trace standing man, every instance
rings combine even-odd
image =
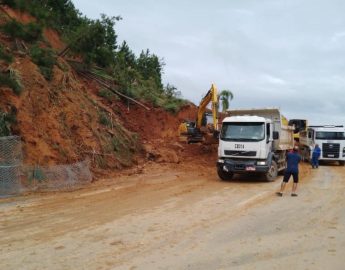
[[[276,193],[280,196],[283,196],[283,194],[286,184],[289,180],[292,174],[293,178],[293,184],[291,196],[297,196],[296,189],[297,191],[297,186],[299,179],[299,170],[298,165],[301,160],[301,158],[299,154],[298,153],[298,146],[295,146],[292,152],[287,153],[287,167],[284,176],[282,184],[281,182],[281,187],[280,192]]]
[[[321,150],[318,144],[316,144],[314,149],[312,153],[312,168],[318,168],[319,164],[319,158],[321,154]]]

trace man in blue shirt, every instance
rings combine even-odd
[[[321,150],[318,144],[316,144],[314,149],[312,153],[312,168],[318,168],[319,164],[319,158],[321,154]]]
[[[298,165],[301,160],[301,158],[299,154],[298,153],[298,148],[296,145],[291,153],[290,151],[287,155],[287,168],[286,168],[282,184],[281,183],[281,188],[280,192],[276,193],[280,196],[283,196],[283,194],[286,184],[289,180],[292,174],[293,178],[293,184],[291,196],[297,196],[296,189],[297,191],[298,178],[299,170]]]

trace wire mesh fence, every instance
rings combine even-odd
[[[92,176],[91,172],[89,168],[90,164],[89,160],[85,160],[77,163],[65,165],[41,166],[28,167],[30,166],[23,167],[24,177],[25,180],[23,184],[26,190],[56,191],[71,190],[78,188],[92,181]]]
[[[0,195],[4,195],[13,194],[21,192],[21,179],[22,153],[22,149],[20,137],[16,136],[8,136],[6,137],[0,137]]]
[[[77,162],[73,164],[45,166],[27,166],[23,165],[23,160],[22,147],[20,137],[16,136],[10,136],[8,137],[0,137],[0,196],[7,195],[18,194],[25,191],[33,191],[37,190],[44,191],[59,191],[76,189],[92,181],[92,175],[90,169],[90,161],[88,160]]]

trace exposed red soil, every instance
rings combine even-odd
[[[6,13],[9,17],[18,21],[25,24],[36,21],[36,18],[35,18],[29,14],[25,12],[21,12],[17,10],[12,10],[14,9],[7,7],[9,6],[2,5],[1,7],[2,11]]]
[[[9,90],[0,92],[2,96],[2,104],[10,104],[16,108],[17,112],[17,125],[15,129],[17,133],[21,135],[24,145],[26,162],[33,164],[45,164],[71,162],[82,158],[86,155],[78,152],[78,145],[83,145],[84,149],[94,149],[100,152],[99,142],[92,132],[98,128],[97,119],[97,111],[93,109],[91,103],[86,97],[82,90],[82,86],[75,82],[71,82],[63,85],[62,81],[64,76],[71,77],[71,73],[65,73],[56,67],[54,67],[54,80],[51,82],[47,82],[39,71],[36,65],[32,63],[30,57],[19,58],[17,57],[15,62],[10,66],[21,74],[24,89],[19,98],[13,94]]]
[[[25,12],[21,12],[17,10],[12,9],[6,6],[1,6],[1,8],[2,12],[6,14],[9,18],[13,19],[25,24],[36,21],[36,18]],[[65,46],[65,45],[62,41],[59,35],[55,30],[48,28],[44,28],[43,33],[44,38],[48,41],[52,48],[56,49],[57,50],[62,50]],[[4,23],[4,18],[1,18],[1,23]]]
[[[17,113],[17,123],[13,128],[14,133],[21,136],[23,143],[26,164],[38,164],[42,165],[70,163],[87,158],[91,159],[91,164],[94,171],[122,168],[147,161],[177,163],[184,159],[188,159],[196,154],[201,154],[205,150],[199,146],[187,146],[178,142],[177,130],[180,123],[183,119],[196,119],[197,107],[192,104],[185,105],[177,114],[170,113],[161,108],[154,107],[148,104],[150,111],[136,104],[127,102],[118,98],[111,102],[97,95],[101,88],[97,83],[78,76],[63,58],[58,58],[59,64],[54,66],[52,80],[48,81],[43,77],[38,67],[32,62],[30,57],[20,54],[15,54],[15,61],[9,66],[20,74],[23,90],[20,96],[15,95],[10,88],[0,87],[0,107],[2,111],[8,112],[14,109]],[[55,50],[61,50],[65,46],[56,32],[45,28],[44,33],[46,39]],[[24,23],[34,21],[30,15],[6,8],[6,12],[12,17]],[[100,123],[100,113],[105,113],[112,123],[112,128]],[[0,35],[1,40],[9,47],[13,47],[13,41]],[[122,143],[122,147],[113,153],[114,141]],[[139,142],[137,146],[133,138],[138,133]],[[6,68],[2,63],[2,69]]]
[[[137,105],[127,105],[123,103],[116,104],[119,108],[119,114],[124,123],[125,127],[140,134],[143,140],[162,139],[176,139],[178,134],[178,127],[181,121],[186,118],[195,119],[197,110],[196,106],[192,105],[187,105],[180,110],[176,115],[168,112],[161,108],[151,107],[151,110],[149,111]]]
[[[54,30],[47,28],[45,28],[43,32],[44,36],[48,42],[49,42],[52,47],[53,48],[59,51],[65,48],[65,44],[61,41],[59,34]]]

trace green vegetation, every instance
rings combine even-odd
[[[93,63],[101,67],[105,68],[110,66],[114,64],[116,44],[116,39],[117,37],[114,30],[115,22],[121,18],[117,17],[108,17],[103,14],[100,20],[87,20],[77,26],[74,33],[69,35],[68,36],[70,47],[72,51],[82,56],[84,60],[85,64],[89,65],[89,66]]]
[[[53,51],[51,49],[47,48],[40,48],[40,47],[36,45],[31,48],[30,53],[32,59],[35,64],[37,64],[42,74],[47,80],[51,80],[52,78],[53,73],[52,71],[54,66],[56,62],[56,58]]]
[[[117,99],[117,95],[116,95],[111,91],[107,89],[100,89],[98,93],[98,96],[102,97],[111,102]]]
[[[182,99],[181,98],[181,92],[177,90],[177,88],[172,85],[169,84],[168,83],[164,89],[164,93],[166,98],[165,101],[164,105],[163,103],[163,108],[168,111],[173,113],[177,113],[181,107],[182,106],[186,104],[186,101]]]
[[[27,24],[23,24],[15,20],[12,20],[6,23],[1,27],[3,32],[13,38],[18,38],[28,42],[33,42],[38,40],[42,38],[42,26],[36,23],[32,22]]]
[[[0,46],[0,59],[4,60],[7,63],[12,63],[13,61],[13,56],[5,51],[5,49],[2,45],[1,43]]]
[[[16,70],[12,69],[10,69],[9,72],[0,72],[0,86],[7,86],[11,88],[15,94],[20,95],[21,91],[22,91],[23,87],[21,83],[21,78],[19,74]]]
[[[140,100],[146,101],[151,103],[155,106],[161,106],[171,112],[177,112],[185,102],[180,97],[176,88],[170,85],[164,86],[162,82],[162,76],[164,64],[163,60],[148,50],[143,50],[138,57],[132,51],[126,42],[118,45],[116,30],[115,31],[116,23],[122,19],[120,16],[110,17],[102,14],[100,19],[91,20],[82,15],[74,6],[71,0],[62,0],[58,1],[50,0],[9,0],[5,2],[12,7],[29,13],[37,19],[37,25],[51,27],[58,31],[63,37],[70,49],[69,53],[81,58],[88,69],[93,71],[92,67],[99,67],[98,71],[102,73],[102,77],[108,76],[114,79],[120,91],[124,94]],[[42,62],[36,58],[46,59],[47,54],[43,54],[36,48],[31,53],[34,60],[39,65],[42,72],[48,80],[51,78],[51,69],[53,65],[53,58],[49,56],[49,61]],[[38,27],[26,25],[25,32],[36,33],[36,35],[30,35],[37,39],[42,29]],[[22,33],[21,25],[11,23],[9,32],[13,32],[12,28],[19,29],[18,33]],[[23,34],[19,34],[23,39]]]
[[[7,0],[3,0],[3,3],[13,8],[18,9],[21,11],[25,11],[29,13],[38,20],[39,23],[44,26],[51,27],[60,31],[60,32],[64,32],[69,31],[75,27],[75,25],[78,25],[86,18],[82,17],[79,11],[73,5],[72,1],[68,0]]]
[[[15,7],[16,3],[16,1],[14,0],[2,0],[2,4],[7,5],[13,7]]]
[[[99,115],[99,123],[105,126],[111,127],[112,123],[111,120],[108,115],[104,112],[100,112]]]
[[[134,133],[129,133],[124,130],[121,126],[115,124],[113,128],[116,132],[117,135],[112,137],[108,139],[108,142],[104,150],[107,153],[113,153],[119,162],[124,166],[130,166],[132,163],[134,154],[140,150],[138,134]]]
[[[12,135],[11,130],[11,126],[16,123],[16,116],[14,112],[8,113],[4,112],[0,110],[0,137],[4,136],[8,136]]]
[[[229,109],[230,103],[230,102],[233,98],[233,93],[229,90],[222,90],[219,95],[218,98],[218,100],[220,100],[222,104],[222,112],[224,112]],[[219,105],[219,102],[218,103]]]

